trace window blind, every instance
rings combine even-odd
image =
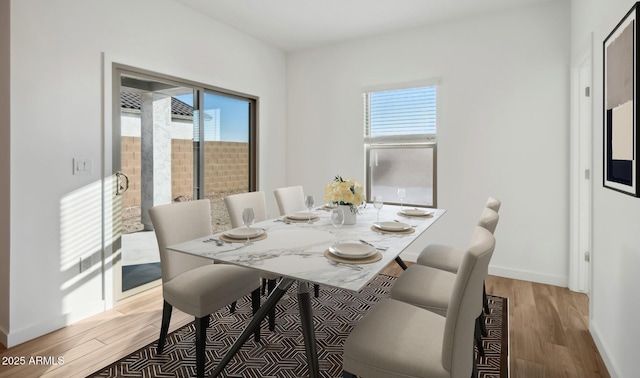
[[[426,86],[414,88],[370,92],[364,94],[365,141],[372,142],[396,141],[423,142],[435,140],[436,132],[436,86]]]

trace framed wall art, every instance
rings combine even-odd
[[[636,30],[639,17],[638,2],[632,8],[617,25],[604,41],[604,65],[604,94],[603,99],[604,107],[603,186],[634,196],[640,196],[637,166],[637,149],[639,140],[637,131],[636,108],[637,101],[638,61],[637,56],[639,49],[638,38]]]

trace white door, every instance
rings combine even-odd
[[[577,62],[573,69],[572,104],[572,114],[573,120],[571,134],[571,170],[572,174],[571,191],[571,257],[570,290],[589,293],[590,283],[590,267],[592,239],[592,186],[593,182],[592,171],[593,152],[592,137],[593,122],[592,117],[593,106],[592,87],[592,56],[590,49]]]

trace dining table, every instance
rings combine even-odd
[[[400,255],[447,211],[443,209],[404,207],[386,204],[379,211],[370,206],[358,207],[357,222],[352,225],[334,225],[331,220],[332,205],[326,205],[313,209],[255,223],[245,228],[234,229],[172,245],[168,249],[179,252],[207,258],[217,263],[233,264],[281,277],[275,287],[232,346],[218,364],[211,376],[218,376],[233,357],[293,284],[297,284],[297,297],[309,374],[311,378],[319,377],[319,370],[309,285],[329,286],[353,292],[360,291],[394,260],[406,269]]]

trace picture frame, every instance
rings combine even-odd
[[[604,71],[603,98],[604,123],[603,128],[603,186],[636,197],[640,196],[640,189],[637,165],[638,159],[637,152],[639,141],[637,127],[637,98],[639,65],[638,59],[639,43],[637,33],[637,22],[640,18],[639,9],[637,2],[621,20],[603,42]]]

